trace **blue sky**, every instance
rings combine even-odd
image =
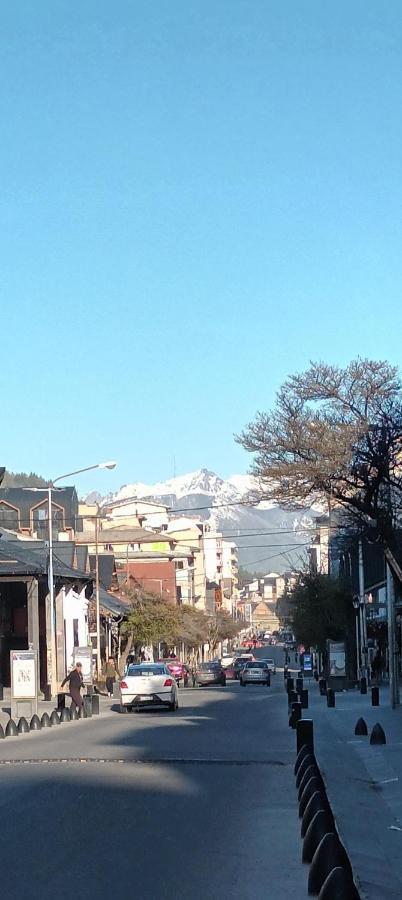
[[[248,468],[249,459],[231,437],[261,409],[269,407],[284,377],[318,358],[341,364],[360,354],[399,363],[402,328],[402,115],[402,8],[399,2],[287,0],[119,0],[40,0],[7,1],[0,9],[1,234],[2,382],[2,463],[15,470],[35,470],[49,477],[108,457],[119,460],[115,473],[96,473],[76,483],[81,488],[111,489],[132,480],[152,481],[172,476],[174,457],[177,474],[205,466],[225,476]]]

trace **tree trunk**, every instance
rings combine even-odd
[[[124,651],[121,654],[118,663],[119,667],[119,671],[122,673],[126,664],[127,657],[132,649],[133,643],[133,633],[128,638]]]

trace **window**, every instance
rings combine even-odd
[[[36,532],[39,539],[47,539],[49,534],[48,523],[48,504],[46,499],[43,503],[32,509],[32,519],[33,531]],[[64,527],[64,510],[56,506],[52,503],[52,520],[53,530],[55,537]]]
[[[78,647],[79,645],[79,620],[77,619],[73,619],[73,641],[74,647]]]
[[[5,528],[12,530],[18,530],[19,519],[18,510],[10,506],[2,500],[0,503],[0,524]]]
[[[183,569],[184,567],[184,562],[181,560],[176,562],[176,568],[179,569]]]

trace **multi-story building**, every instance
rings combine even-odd
[[[234,616],[236,614],[237,604],[239,598],[238,581],[238,549],[236,544],[232,541],[222,540],[222,571],[223,607]]]

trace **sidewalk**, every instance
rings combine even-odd
[[[4,689],[4,697],[2,701],[0,701],[0,724],[3,728],[5,730],[10,717],[11,708],[10,689]],[[54,700],[48,701],[38,699],[38,704],[37,713],[40,719],[46,711],[50,717],[53,710],[57,708],[57,698],[52,699]],[[110,709],[110,706],[113,701],[107,696],[99,695],[100,703],[100,713]],[[66,694],[65,706],[69,708],[71,703],[70,695]]]
[[[336,693],[336,708],[327,708],[325,697],[319,695],[318,687],[312,680],[309,684],[309,710],[303,716],[313,718],[316,755],[326,786],[341,838],[349,854],[363,900],[399,900],[402,896],[402,706],[393,711],[389,705],[388,687],[380,688],[380,707],[371,707],[371,690],[365,696],[356,691]],[[369,742],[371,728],[377,721],[381,724],[386,734],[387,744],[382,746],[371,746]],[[359,716],[364,718],[368,727],[369,737],[356,737],[353,732]]]

